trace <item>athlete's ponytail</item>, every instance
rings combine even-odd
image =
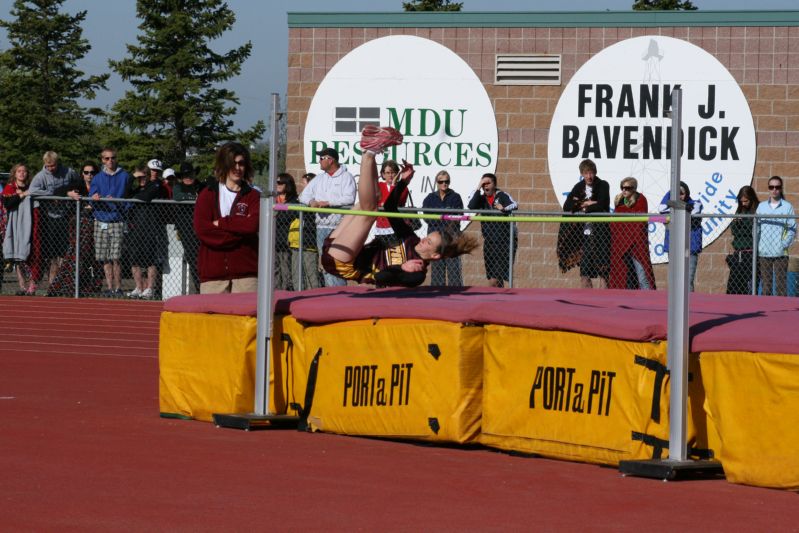
[[[450,258],[457,257],[463,254],[469,253],[479,246],[477,238],[471,235],[461,233],[455,234],[449,231],[444,230],[439,232],[441,236],[441,242],[438,251],[442,258]]]

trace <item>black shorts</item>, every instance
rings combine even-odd
[[[69,239],[68,222],[67,217],[54,218],[50,217],[47,213],[43,213],[40,218],[41,230],[40,234],[41,250],[41,256],[43,260],[65,256],[69,247]]]

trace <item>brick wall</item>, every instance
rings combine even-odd
[[[731,73],[741,86],[750,106],[755,123],[758,150],[753,184],[762,201],[767,195],[766,183],[771,174],[784,177],[787,200],[799,208],[799,27],[652,27],[646,28],[291,28],[289,35],[289,71],[287,119],[287,171],[296,176],[304,172],[302,142],[307,111],[315,91],[331,67],[352,49],[372,39],[390,35],[416,35],[441,43],[460,55],[481,79],[494,105],[499,137],[497,174],[500,187],[508,191],[525,211],[559,211],[560,207],[549,178],[547,160],[547,138],[552,115],[562,91],[577,69],[592,56],[608,46],[631,37],[656,34],[678,38],[699,46],[715,56]],[[519,254],[515,267],[515,285],[522,287],[575,287],[579,283],[575,271],[559,275],[555,253],[556,225],[533,224],[520,226]],[[502,86],[493,84],[496,53],[562,54],[562,86]],[[724,256],[728,250],[728,231],[701,255],[697,277],[697,291],[724,292],[727,274]],[[465,264],[466,283],[483,284],[482,259],[468,258]],[[666,266],[656,266],[658,287],[666,287]],[[650,205],[660,198],[649,198]]]

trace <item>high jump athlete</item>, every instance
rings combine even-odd
[[[388,218],[399,243],[390,247],[376,240],[364,245],[374,221],[372,216],[345,215],[338,226],[325,241],[322,252],[322,264],[326,271],[343,279],[380,286],[399,286],[414,287],[422,284],[426,277],[427,268],[430,262],[467,253],[477,247],[477,239],[466,234],[455,235],[445,232],[433,232],[420,239],[402,218]],[[403,137],[395,128],[367,126],[362,133],[361,146],[363,150],[358,187],[360,210],[377,211],[379,200],[378,172],[375,157],[388,147],[401,144]],[[385,212],[397,212],[400,198],[414,174],[412,165],[403,160],[403,165],[396,185],[383,205]]]

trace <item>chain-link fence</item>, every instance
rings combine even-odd
[[[80,297],[163,299],[173,296],[198,292],[199,282],[196,265],[199,243],[193,229],[193,202],[177,202],[158,200],[148,203],[135,200],[78,200],[50,197],[38,197],[28,210],[25,221],[6,213],[4,228],[3,254],[4,264],[2,290],[4,294]]]
[[[2,294],[33,294],[50,296],[161,299],[199,292],[197,257],[199,243],[193,229],[193,203],[162,200],[145,203],[134,200],[106,200],[94,201],[47,197],[36,199],[27,230],[6,215],[0,221],[4,236]],[[497,217],[497,222],[474,222],[449,228],[473,233],[483,245],[470,255],[430,264],[426,283],[439,286],[574,287],[606,287],[622,289],[663,289],[667,286],[668,234],[666,225],[656,218],[648,222],[629,222],[617,215],[612,222],[575,222],[517,221],[521,216],[559,217],[564,214],[517,212],[512,217]],[[789,258],[797,217],[717,214],[692,216],[692,250],[689,265],[695,291],[715,293],[796,295],[799,258]],[[323,286],[318,252],[314,213],[276,212],[275,288],[286,290],[301,290]],[[427,214],[463,214],[452,210],[428,210]],[[423,221],[417,233],[426,235],[429,221]],[[420,209],[405,208],[410,213]]]

